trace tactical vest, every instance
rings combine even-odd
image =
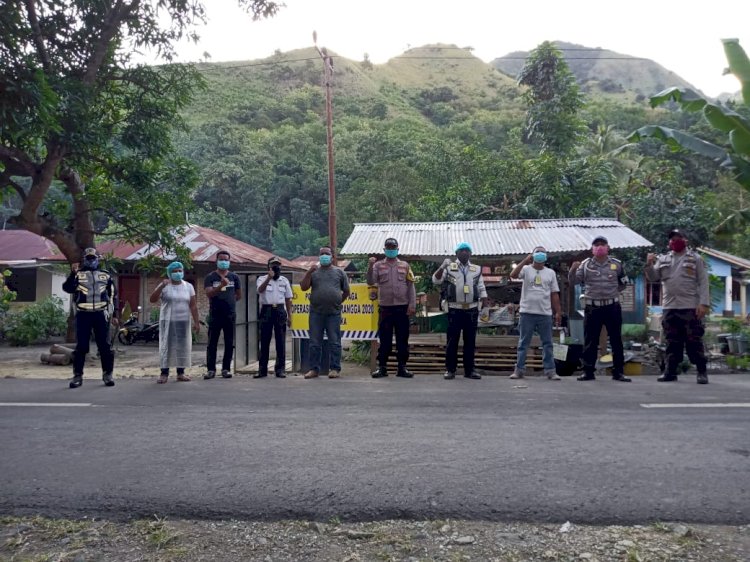
[[[464,275],[461,271],[457,262],[452,262],[446,269],[441,289],[441,298],[451,302],[467,302],[463,299],[458,299],[456,280],[456,276]],[[481,267],[475,264],[471,264],[466,274],[466,284],[472,284],[472,302],[478,302],[480,299],[478,286],[481,275]]]
[[[111,301],[111,296],[109,293],[109,287],[111,282],[111,278],[110,274],[104,271],[96,270],[81,270],[76,273],[77,285],[74,295],[74,300],[77,310],[84,311],[99,311],[107,309]]]

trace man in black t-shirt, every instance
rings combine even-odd
[[[232,378],[230,371],[234,348],[234,338],[236,314],[236,302],[240,300],[242,295],[240,277],[229,270],[230,262],[230,254],[225,251],[219,251],[216,255],[216,270],[212,272],[205,278],[204,285],[206,295],[209,299],[210,307],[209,324],[208,328],[209,340],[207,350],[207,372],[203,379],[213,379],[216,374],[216,364],[218,341],[222,330],[224,333],[224,351],[221,374],[225,378]]]

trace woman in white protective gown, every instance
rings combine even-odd
[[[199,333],[200,326],[195,291],[193,285],[183,280],[184,270],[182,263],[176,261],[167,265],[167,279],[160,283],[152,293],[149,300],[152,304],[160,300],[159,335],[159,350],[161,374],[157,382],[161,384],[167,383],[170,367],[176,367],[177,381],[191,381],[190,377],[185,373],[185,369],[191,367],[192,337],[192,332]]]

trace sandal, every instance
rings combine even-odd
[[[160,375],[157,381],[156,380],[157,384],[163,384],[167,383],[168,379],[168,375],[163,374],[161,375]]]
[[[177,381],[183,382],[187,382],[191,381],[191,377],[185,374],[178,374],[177,377]]]

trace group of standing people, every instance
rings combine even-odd
[[[661,382],[676,381],[684,350],[696,366],[698,384],[708,384],[707,365],[702,338],[710,301],[707,269],[701,257],[688,247],[685,233],[675,228],[668,235],[670,252],[660,255],[648,253],[645,274],[648,281],[661,283],[663,294],[662,328],[667,343],[664,373],[657,380]],[[583,372],[578,381],[594,381],[601,329],[606,328],[613,354],[612,380],[631,382],[624,374],[624,353],[621,335],[622,317],[620,295],[629,281],[622,263],[610,255],[607,237],[597,236],[592,240],[591,257],[571,264],[567,281],[572,285],[584,285],[584,329]],[[92,331],[100,353],[103,384],[113,386],[114,357],[109,337],[110,325],[118,326],[116,289],[111,274],[101,269],[96,248],[86,248],[82,264],[74,264],[62,288],[72,294],[76,313],[76,344],[70,389],[82,385],[84,363]],[[412,378],[413,374],[407,367],[409,356],[409,325],[416,308],[415,277],[408,263],[399,258],[399,243],[394,237],[384,240],[384,259],[369,258],[367,273],[367,284],[377,287],[379,306],[379,349],[373,378],[386,377],[395,334],[397,377]],[[463,369],[465,378],[482,379],[475,367],[477,321],[486,309],[488,295],[479,266],[470,262],[472,247],[464,241],[455,248],[456,260],[446,259],[432,277],[448,307],[448,323],[444,379],[457,377],[459,340],[463,337]],[[527,352],[535,332],[541,337],[543,374],[551,380],[561,380],[554,366],[552,326],[561,324],[562,314],[557,274],[547,266],[546,248],[538,246],[511,271],[510,278],[521,282],[519,334],[516,363],[510,379],[525,377]],[[338,378],[341,370],[341,309],[351,290],[344,270],[333,265],[333,249],[327,246],[320,248],[318,263],[308,269],[299,286],[304,291],[310,290],[309,336],[310,340],[309,369],[303,378],[317,378],[321,372],[323,340],[327,338],[330,355],[329,378]],[[195,289],[185,280],[183,264],[176,261],[167,265],[167,278],[156,286],[149,299],[153,303],[160,302],[159,383],[167,382],[170,368],[176,368],[177,381],[190,381],[185,369],[190,367],[193,334],[199,334],[200,326]],[[230,254],[224,250],[216,254],[216,269],[205,278],[204,289],[210,303],[205,380],[216,376],[218,342],[223,332],[224,348],[220,372],[223,378],[231,378],[237,303],[242,297],[240,278],[230,270]],[[257,279],[260,309],[260,350],[258,378],[267,377],[271,339],[275,339],[276,355],[274,373],[277,378],[285,378],[285,343],[287,327],[291,326],[292,292],[289,280],[280,274],[281,260],[276,255],[268,260],[268,273]]]

